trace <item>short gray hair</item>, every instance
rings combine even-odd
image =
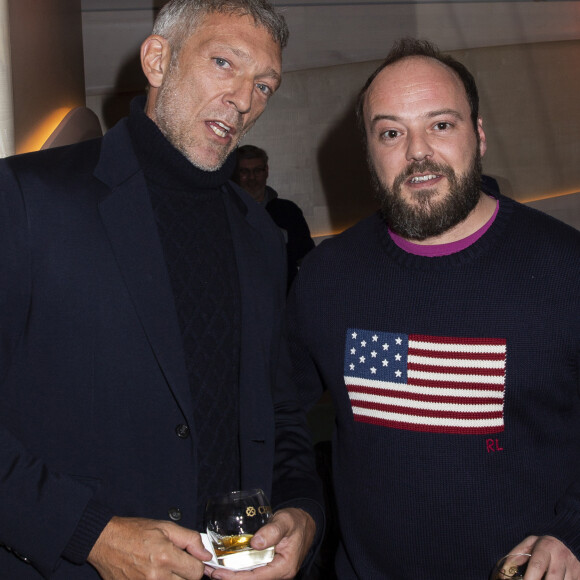
[[[283,15],[276,11],[272,5],[266,0],[170,0],[160,11],[154,23],[153,34],[161,36],[169,41],[172,52],[172,58],[176,57],[185,41],[193,34],[196,28],[205,16],[212,13],[218,13],[241,16],[246,15],[252,16],[256,24],[265,28],[282,50],[288,43],[289,31]]]

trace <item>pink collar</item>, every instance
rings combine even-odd
[[[398,235],[389,229],[389,233],[394,243],[406,252],[416,255],[428,257],[436,257],[450,255],[461,251],[474,243],[485,234],[496,218],[499,208],[499,201],[497,201],[495,211],[488,221],[477,231],[463,239],[450,243],[431,245],[425,245],[412,242]]]

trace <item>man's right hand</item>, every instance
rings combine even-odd
[[[212,556],[204,547],[199,533],[169,522],[138,518],[127,518],[113,517],[104,529],[92,549],[87,560],[98,572],[104,580],[143,580],[151,577],[160,580],[179,579],[190,580],[198,580],[203,577],[204,569],[203,560],[210,560]]]

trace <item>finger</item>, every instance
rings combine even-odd
[[[169,561],[158,568],[171,570],[172,574],[185,580],[199,580],[203,577],[205,566],[204,562],[193,556],[187,552],[175,546],[169,556]]]
[[[284,567],[275,565],[273,561],[265,566],[261,566],[252,570],[237,571],[220,569],[213,569],[209,575],[212,580],[268,580],[277,579],[292,578],[295,576],[286,574]]]
[[[164,522],[164,530],[167,534],[171,542],[176,546],[187,552],[200,560],[209,560],[212,558],[212,554],[204,546],[199,532],[182,527],[171,522]]]
[[[524,580],[542,580],[545,573],[549,570],[551,560],[550,553],[539,549],[533,552],[528,564],[526,572],[524,576]],[[554,576],[552,580],[563,580],[563,576]]]
[[[559,540],[553,537],[548,536],[544,536],[536,543],[530,564],[531,569],[530,574],[530,579],[535,580],[537,574],[545,574],[545,576],[541,575],[537,578],[548,578],[551,580],[563,580],[567,578],[571,580],[577,580],[580,568],[580,564],[572,552]],[[539,568],[536,574],[535,567]]]
[[[251,547],[257,550],[262,550],[268,547],[277,545],[290,531],[288,524],[281,519],[274,519],[273,520],[258,530],[251,541]]]
[[[184,549],[190,554],[200,561],[210,561],[214,555],[202,544],[201,538],[199,541],[195,540],[187,545]]]
[[[300,532],[304,524],[299,516],[303,511],[292,508],[277,511],[270,522],[258,530],[251,542],[252,547],[256,549],[262,549],[279,544],[285,538],[289,537],[300,528]]]
[[[203,546],[199,533],[179,526],[170,522],[158,522],[158,527],[164,534],[164,542],[156,546],[156,551],[151,550],[148,556],[150,571],[164,572],[186,580],[197,580],[202,579],[205,565],[200,559],[207,554],[212,557]],[[200,555],[192,554],[190,550]]]
[[[528,536],[519,544],[510,550],[510,553],[525,553],[532,554],[535,545],[538,541],[539,537],[537,536]]]

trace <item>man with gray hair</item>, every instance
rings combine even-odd
[[[170,0],[159,14],[153,33],[141,46],[141,64],[149,84],[148,97],[132,101],[130,115],[98,140],[0,161],[0,433],[0,576],[12,579],[97,580],[152,578],[232,578],[238,573],[207,566],[211,555],[202,544],[204,502],[213,493],[261,487],[270,498],[275,514],[251,539],[253,548],[275,547],[274,561],[252,572],[239,572],[239,578],[269,579],[294,577],[321,530],[321,499],[304,414],[299,409],[280,328],[285,291],[284,242],[265,211],[228,179],[234,169],[236,145],[258,118],[281,82],[281,52],[289,36],[285,22],[266,0]]]

